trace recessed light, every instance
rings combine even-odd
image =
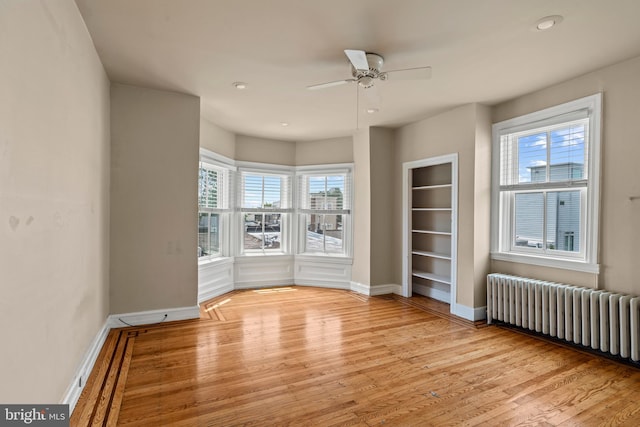
[[[537,21],[535,25],[535,29],[539,31],[543,31],[548,30],[562,22],[563,17],[559,15],[553,15],[551,16],[543,17]]]
[[[378,112],[379,110],[376,108],[369,108],[366,110],[368,114],[374,114]]]
[[[282,127],[286,127],[290,125],[289,124],[288,122],[282,122],[280,123]]]
[[[239,90],[243,90],[247,88],[247,84],[243,82],[235,82],[231,84],[235,87],[235,88]]]

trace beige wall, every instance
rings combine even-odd
[[[371,285],[371,269],[370,265],[371,257],[371,192],[370,169],[370,132],[368,127],[357,131],[353,138],[354,163],[353,180],[354,199],[353,218],[353,252],[352,281],[360,284]]]
[[[200,147],[204,148],[231,159],[235,159],[235,134],[226,130],[203,118],[200,118]]]
[[[478,151],[478,163],[491,156],[487,153],[489,118],[487,107],[469,104],[427,119],[404,126],[396,131],[395,148],[394,199],[394,231],[393,235],[394,273],[395,283],[402,284],[402,177],[400,172],[404,162],[419,160],[447,154],[458,153],[458,247],[457,270],[457,302],[468,307],[479,307],[484,305],[485,280],[488,264],[489,242],[475,242],[477,232],[480,239],[485,239],[489,225],[488,217],[489,201],[486,187],[490,172],[490,163],[476,174],[476,151]],[[483,182],[479,188],[480,194],[476,196],[476,178]],[[480,217],[476,218],[475,213],[476,208],[480,213]]]
[[[394,133],[392,129],[378,128],[370,128],[370,189],[371,193],[370,234],[370,263],[371,275],[370,280],[372,285],[389,284],[395,283],[393,275],[393,258],[391,250],[391,243],[393,239],[393,211],[391,203],[393,196],[393,177],[395,173],[393,160],[394,138]],[[355,222],[360,219],[356,217]]]
[[[74,1],[23,1],[0,1],[0,288],[2,292],[0,299],[0,403],[56,403],[61,401],[87,349],[103,325],[108,314],[109,107],[109,83]]]
[[[273,164],[294,166],[296,159],[296,143],[292,141],[281,141],[254,137],[243,135],[236,135],[235,156],[235,160]]]
[[[315,141],[298,141],[295,145],[295,166],[345,163],[353,163],[353,139],[350,135],[349,137],[328,139]]]
[[[124,313],[158,309],[193,306],[197,304],[197,226],[197,173],[199,150],[200,103],[198,97],[125,85],[113,84],[111,90],[111,291],[111,313]]]
[[[493,122],[501,121],[603,91],[603,116],[600,237],[600,254],[601,272],[600,276],[501,262],[492,262],[492,270],[588,286],[599,286],[604,289],[640,295],[640,281],[638,277],[638,263],[640,251],[640,200],[630,201],[629,196],[640,196],[640,148],[637,127],[640,93],[640,57],[638,57],[516,99],[496,106],[493,110]]]
[[[490,271],[490,233],[491,193],[491,146],[492,142],[491,117],[491,109],[486,106],[475,104],[475,123],[476,127],[475,136],[474,183],[474,236],[473,240],[474,252],[474,307],[481,307],[486,305],[486,276]],[[468,244],[464,240],[459,244]]]

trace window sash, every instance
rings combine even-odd
[[[566,251],[547,248],[549,242],[548,229],[549,220],[548,215],[548,193],[576,192],[576,189],[564,189],[549,191],[522,191],[504,192],[503,195],[507,208],[503,211],[507,212],[508,224],[505,228],[510,230],[509,235],[504,236],[504,242],[503,247],[508,247],[510,252],[541,256],[545,256],[554,258],[577,259],[584,259],[586,251],[587,225],[587,189],[583,187],[580,191],[579,221],[578,234],[580,241],[580,247],[579,251]],[[519,246],[516,242],[517,233],[516,226],[516,195],[521,194],[536,194],[541,193],[543,197],[542,217],[542,247],[538,248]]]
[[[243,171],[241,173],[240,204],[239,208],[241,212],[253,213],[266,212],[278,212],[285,213],[292,212],[291,203],[292,196],[290,183],[291,179],[290,175],[263,172]]]
[[[298,211],[302,213],[328,213],[349,214],[351,210],[351,173],[347,171],[329,171],[325,172],[305,173],[298,176],[298,193],[299,207]],[[334,198],[336,203],[334,208],[328,208],[329,198]],[[324,198],[324,202],[318,206],[318,200]],[[334,192],[337,188],[338,193]]]
[[[589,177],[589,118],[584,118],[577,120],[563,122],[541,127],[528,126],[526,130],[514,133],[503,130],[499,135],[499,175],[500,189],[530,188],[534,186],[554,185],[563,186],[578,185],[576,186],[587,185]],[[523,166],[527,169],[545,167],[545,179],[541,181],[521,181],[523,167],[519,144],[521,138],[538,134],[545,134],[544,142],[540,141],[543,148],[538,150],[532,149],[531,151],[537,151],[544,154],[544,158],[539,160],[542,164],[538,166],[530,165]],[[552,133],[567,129],[572,129],[583,126],[584,132],[582,136],[570,134],[567,147],[571,147],[566,151],[572,151],[570,158],[574,155],[578,157],[582,156],[582,163],[568,161],[559,163],[552,163],[552,153],[558,153],[558,146],[554,151]],[[551,179],[552,171],[556,166],[574,164],[581,166],[582,176],[576,178],[569,176],[565,179]],[[572,150],[573,145],[582,144],[582,149]]]

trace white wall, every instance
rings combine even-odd
[[[371,269],[370,265],[371,259],[371,202],[370,161],[370,135],[369,128],[359,129],[353,138],[354,165],[353,178],[354,203],[353,212],[353,254],[352,281],[367,286],[371,285]]]
[[[106,320],[109,308],[108,292],[109,132],[109,83],[75,3],[71,1],[4,0],[0,4],[0,324],[0,403],[55,403],[60,402],[90,344]]]
[[[200,100],[194,96],[117,84],[111,86],[111,241],[110,252],[111,262],[110,285],[112,313],[128,313],[149,310],[196,306],[197,302],[197,185],[200,131]]]
[[[295,166],[328,164],[349,163],[353,163],[353,138],[350,136],[348,137],[327,139],[314,141],[297,141],[295,145]]]
[[[296,147],[296,143],[292,141],[281,141],[269,139],[253,137],[244,135],[236,135],[235,156],[234,160],[293,166],[295,165]]]
[[[393,269],[393,256],[390,243],[393,239],[393,210],[391,202],[393,198],[393,177],[396,172],[394,165],[394,130],[374,127],[370,131],[370,173],[369,177],[370,185],[370,257],[371,285],[398,284],[394,282]],[[356,216],[355,221],[359,221]]]
[[[494,107],[492,115],[494,123],[603,91],[602,171],[601,182],[600,253],[601,275],[597,275],[497,261],[492,262],[492,271],[516,274],[548,280],[593,287],[597,286],[609,290],[640,295],[640,281],[638,271],[640,248],[640,200],[630,201],[629,196],[640,196],[640,144],[638,140],[638,119],[640,92],[640,56],[510,101]]]
[[[235,159],[235,134],[224,129],[206,119],[202,118],[200,120],[200,147],[204,148],[231,159]]]

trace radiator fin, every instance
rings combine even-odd
[[[570,285],[548,282],[526,278],[494,273],[487,276],[487,323],[499,321],[546,335],[636,362],[640,362],[640,297]]]

